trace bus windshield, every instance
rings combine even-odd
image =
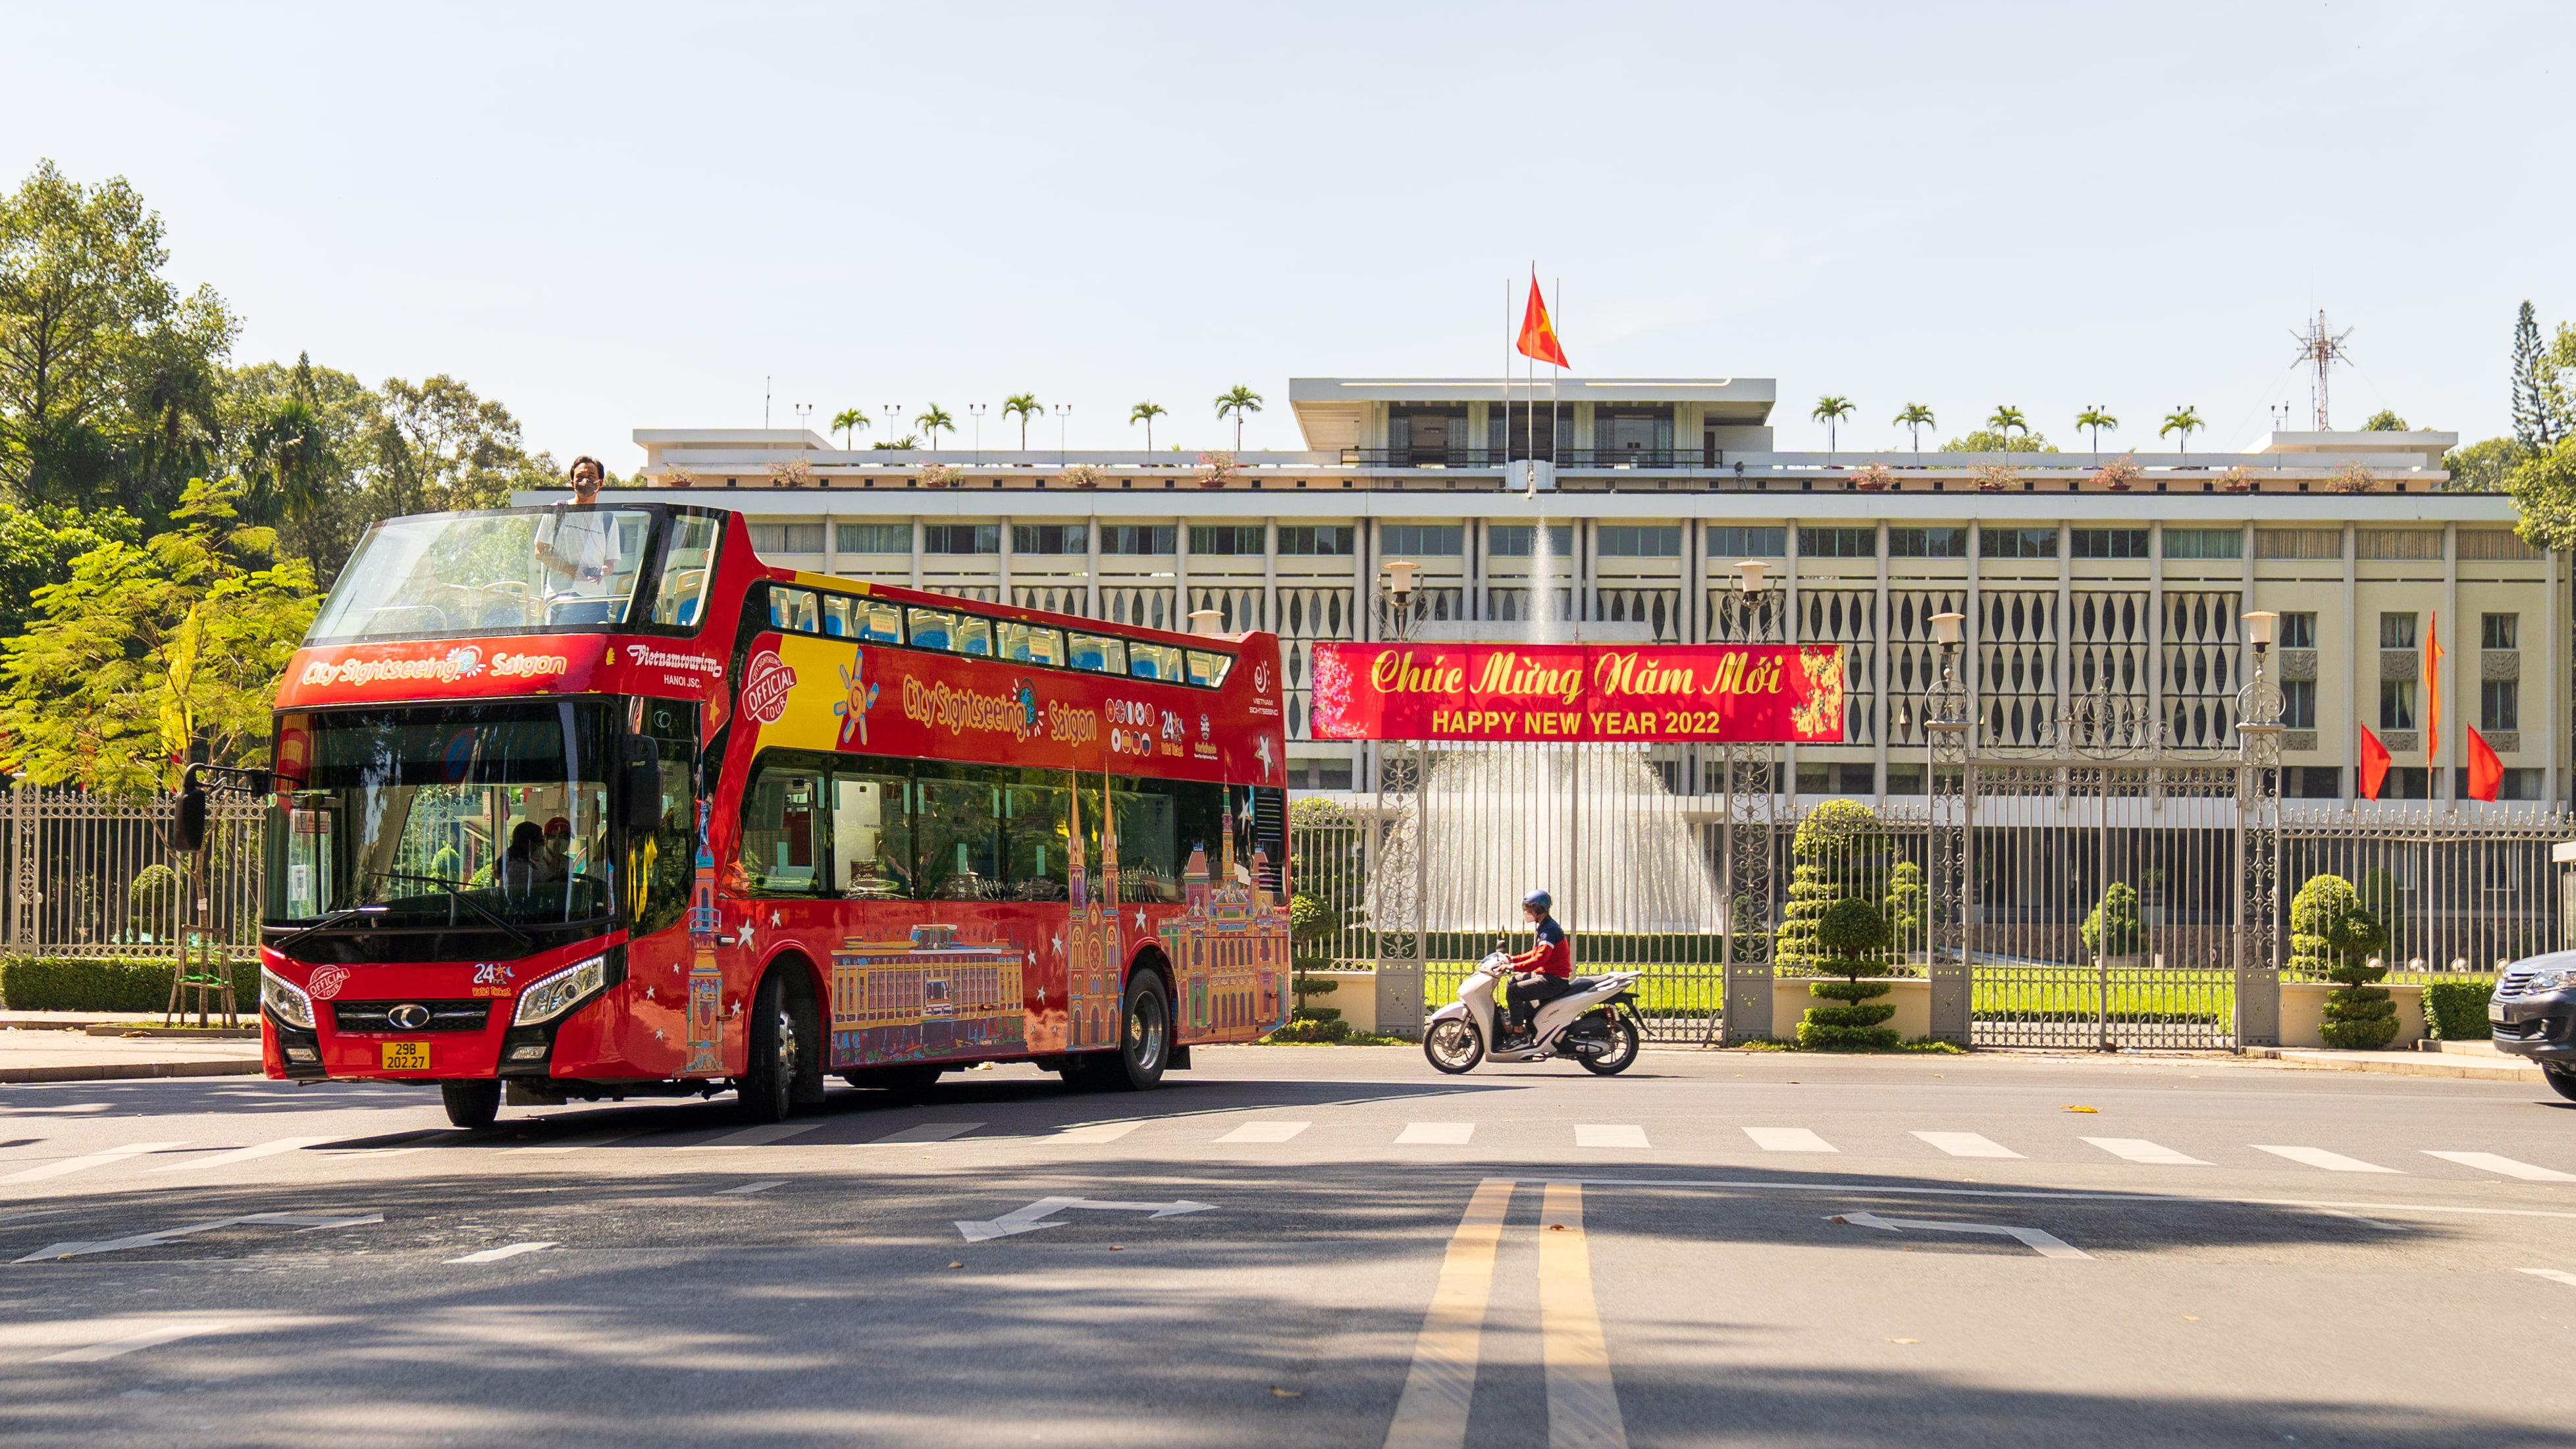
[[[427,515],[389,520],[370,530],[342,573],[306,638],[307,645],[393,638],[551,628],[599,628],[628,622],[654,515],[639,509],[563,506],[484,514]]]
[[[514,931],[604,918],[612,908],[607,816],[614,708],[605,701],[561,701],[282,715],[278,725],[276,789],[270,804],[265,918],[271,926],[306,926],[344,912],[373,925]]]

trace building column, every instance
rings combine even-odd
[[[2251,680],[2253,651],[2240,617],[2261,607],[2256,602],[2254,525],[2249,521],[2241,526],[2240,560],[2241,572],[2239,616],[2239,656],[2236,668],[2236,677],[2241,683]],[[2279,636],[2276,628],[2274,648],[2279,646]],[[2273,668],[2278,670],[2277,655]],[[2280,681],[2274,678],[2273,682],[2277,688]]]
[[[2164,701],[2166,668],[2163,651],[2166,601],[2163,583],[2161,521],[2151,521],[2148,589],[2151,605],[2148,636],[2149,660],[2149,697],[2150,717],[2157,732],[2149,738],[2160,739],[2165,720]],[[2162,794],[2151,796],[2151,808],[2161,810]]]
[[[912,537],[912,554],[909,579],[911,587],[917,590],[923,586],[923,557],[925,545],[925,518],[915,514],[911,519]]]
[[[1280,617],[1277,602],[1277,573],[1278,519],[1274,515],[1263,520],[1265,542],[1262,614],[1255,626],[1275,633],[1280,630]]]
[[[1784,563],[1781,587],[1783,618],[1779,643],[1790,645],[1798,644],[1800,616],[1798,607],[1799,519],[1788,518],[1784,528]],[[1783,796],[1794,816],[1798,793],[1798,746],[1793,742],[1783,746]]]
[[[2447,648],[2446,667],[2441,682],[2449,707],[2443,711],[2448,728],[2443,731],[2441,760],[2427,756],[2428,770],[2440,773],[2438,788],[2428,788],[2428,797],[2446,802],[2449,813],[2456,813],[2459,805],[2454,759],[2465,759],[2466,711],[2459,706],[2464,692],[2456,686],[2465,668],[2476,673],[2480,661],[2458,611],[2457,523],[2446,523],[2443,528],[2444,570],[2442,612],[2450,620],[2451,642]]]
[[[1014,558],[1012,522],[1008,514],[997,517],[998,533],[998,590],[997,603],[1006,607],[1014,605],[1013,590],[1013,566]]]
[[[1086,589],[1085,608],[1086,617],[1097,619],[1100,615],[1100,522],[1096,508],[1086,515],[1087,548],[1085,585]]]
[[[1175,539],[1174,614],[1168,626],[1174,630],[1186,632],[1188,628],[1188,615],[1191,609],[1189,595],[1190,527],[1186,515],[1175,519]]]
[[[824,570],[827,575],[838,576],[837,546],[837,526],[831,514],[822,514]]]
[[[2070,709],[2073,687],[2071,681],[2072,649],[2071,640],[2072,620],[2071,521],[2061,519],[2057,526],[2058,575],[2055,664],[2057,717],[2062,721]],[[2061,806],[2065,802],[2061,792]]]
[[[2358,786],[2359,728],[2372,720],[2365,712],[2364,688],[2375,693],[2379,677],[2378,651],[2375,641],[2364,650],[2365,624],[2357,612],[2356,525],[2348,519],[2341,527],[2342,591],[2342,617],[2348,633],[2348,707],[2353,727],[2344,732],[2347,744],[2339,753],[2349,751],[2350,767],[2337,766],[2346,812],[2355,811],[2361,797]],[[2362,665],[2365,658],[2370,661],[2366,670]]]
[[[1888,522],[1882,517],[1876,525],[1874,604],[1870,634],[1873,662],[1870,686],[1874,705],[1874,738],[1873,775],[1878,806],[1885,809],[1888,789],[1889,732],[1892,724],[1888,698],[1890,625],[1889,612]]]
[[[1965,657],[1961,683],[1969,704],[1970,728],[1965,737],[1971,753],[1976,749],[1984,718],[1979,647],[1981,638],[1979,604],[1982,539],[1980,521],[1972,517],[1967,523],[1966,544],[1966,572],[1962,610],[1963,615],[1962,650]],[[1927,791],[1932,786],[1927,777]],[[2061,546],[2061,567],[2064,551]]]

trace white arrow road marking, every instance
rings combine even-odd
[[[2310,1166],[2332,1171],[2395,1174],[2396,1170],[2315,1147],[2250,1144],[2253,1148]]]
[[[443,1261],[449,1264],[494,1262],[551,1248],[558,1245],[551,1241],[522,1242],[472,1253]]]
[[[977,1242],[1065,1225],[1061,1222],[1042,1221],[1055,1213],[1068,1210],[1122,1211],[1145,1212],[1155,1219],[1213,1209],[1214,1205],[1183,1200],[1166,1203],[1114,1202],[1069,1197],[1048,1197],[994,1219],[982,1221],[958,1220],[956,1225],[967,1242]]]
[[[225,1332],[234,1325],[224,1321],[199,1321],[161,1324],[123,1337],[50,1355],[35,1361],[45,1363],[71,1363],[94,1362],[115,1358],[134,1351],[193,1336]]]
[[[1889,1231],[1908,1229],[2006,1236],[2014,1238],[2045,1257],[2063,1259],[2086,1259],[2090,1256],[2044,1230],[2017,1226],[1960,1223],[1951,1221],[1882,1218],[1866,1212],[1853,1212],[1830,1217],[1828,1221]]]
[[[0,1179],[0,1183],[26,1182],[53,1178],[121,1161],[134,1156],[187,1146],[186,1140],[134,1143],[57,1161],[21,1171]]]
[[[1400,1401],[1384,1442],[1386,1449],[1460,1449],[1464,1445],[1500,1234],[1515,1185],[1508,1179],[1488,1179],[1478,1186],[1447,1247],[1435,1290],[1417,1339],[1416,1348]]]
[[[2576,1286],[2576,1274],[2560,1270],[2547,1268],[2523,1268],[2520,1272],[2571,1286]]]
[[[2533,1165],[2491,1153],[2426,1150],[2426,1154],[2468,1168],[2527,1180],[2565,1182],[2576,1181],[2576,1175]]]
[[[1962,1132],[1914,1131],[1912,1135],[1951,1156],[1971,1158],[2020,1159],[2022,1155],[1979,1134]]]
[[[188,1158],[163,1166],[147,1170],[153,1173],[164,1173],[192,1171],[283,1154],[335,1139],[328,1137],[313,1136],[309,1137],[291,1137],[201,1157]]]
[[[185,1236],[242,1224],[280,1224],[310,1229],[337,1228],[382,1223],[381,1213],[354,1217],[333,1217],[280,1213],[266,1213],[239,1216],[102,1241],[57,1243],[18,1259],[16,1263],[42,1262],[140,1247],[157,1246]]]

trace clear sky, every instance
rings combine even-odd
[[[1901,447],[1890,417],[1908,400],[1931,404],[1947,437],[2008,402],[2064,447],[2089,404],[2124,420],[2112,442],[2153,450],[2158,419],[2187,402],[2211,422],[2203,446],[2236,449],[2309,397],[2290,333],[2322,307],[2352,349],[2332,395],[2339,426],[2382,407],[2473,439],[2506,430],[2506,356],[2516,303],[2576,319],[2569,67],[2576,6],[2535,4],[1005,6],[115,6],[6,3],[0,170],[10,185],[46,156],[83,181],[123,173],[166,218],[177,277],[214,284],[248,319],[241,358],[312,356],[371,380],[449,372],[514,409],[534,445],[636,465],[635,426],[756,426],[773,376],[773,421],[938,402],[997,446],[1008,393],[1071,404],[1071,447],[1138,447],[1132,403],[1163,403],[1156,443],[1226,444],[1210,399],[1239,382],[1269,397],[1244,445],[1298,447],[1285,387],[1290,375],[1490,375],[1502,366],[1507,285],[1562,278],[1560,335],[1586,376],[1776,376],[1782,447],[1823,446],[1808,407],[1827,391],[1856,401],[1844,447]]]

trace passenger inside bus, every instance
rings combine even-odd
[[[521,891],[533,889],[545,879],[541,857],[545,849],[543,832],[535,822],[523,819],[514,826],[501,871],[501,885],[505,891]]]

